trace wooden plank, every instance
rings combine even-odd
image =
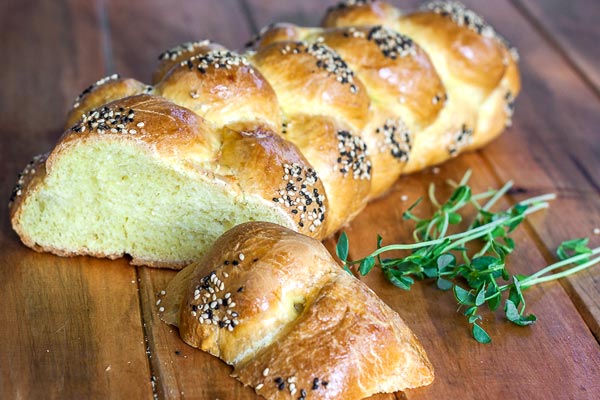
[[[592,365],[600,365],[600,348],[560,284],[555,282],[527,290],[528,311],[536,314],[540,320],[533,326],[528,328],[517,327],[507,322],[501,314],[484,313],[483,326],[493,338],[493,344],[481,346],[471,338],[466,319],[457,311],[455,301],[451,293],[438,291],[433,282],[418,283],[408,292],[396,288],[385,281],[378,271],[363,278],[374,291],[403,317],[421,340],[436,369],[436,379],[431,386],[405,392],[408,399],[443,398],[594,398],[600,395],[600,375]],[[351,258],[362,258],[375,248],[377,232],[383,236],[384,244],[412,242],[410,231],[412,225],[402,220],[402,214],[419,196],[425,196],[429,182],[435,182],[437,187],[444,188],[444,181],[449,178],[458,181],[468,168],[475,170],[470,184],[477,192],[496,186],[496,179],[477,153],[464,155],[441,166],[437,175],[427,171],[400,178],[389,195],[371,204],[353,221],[348,229]],[[547,263],[526,229],[520,228],[514,235],[518,248],[510,257],[508,268],[513,273],[531,273]],[[427,209],[423,209],[421,215],[428,215]]]
[[[189,1],[179,0],[174,2],[137,0],[135,1],[110,1],[108,13],[111,36],[111,46],[114,52],[115,72],[138,79],[145,82],[150,82],[152,72],[157,64],[159,54],[163,51],[187,41],[209,39],[233,49],[241,47],[250,35],[247,20],[236,0],[226,0],[217,2],[210,0]]]
[[[596,0],[559,1],[535,0],[531,1],[513,0],[515,4],[537,23],[542,30],[550,36],[559,45],[560,49],[595,88],[596,92],[600,95],[600,72],[597,67],[600,63],[600,49],[598,45],[600,38],[600,33],[595,26],[600,19],[600,9]]]
[[[0,279],[4,300],[0,313],[0,341],[4,348],[0,355],[0,398],[102,398],[119,397],[142,398],[151,396],[148,363],[144,352],[143,333],[141,329],[135,270],[128,267],[124,261],[111,262],[86,258],[61,258],[46,254],[38,254],[24,247],[10,228],[7,208],[0,215]],[[91,2],[43,2],[34,7],[19,1],[7,1],[0,5],[0,32],[4,57],[0,79],[3,89],[0,95],[0,198],[8,201],[16,175],[35,154],[49,150],[60,135],[65,113],[76,94],[92,80],[104,75],[102,56],[98,12]]]
[[[220,43],[231,48],[241,47],[250,36],[251,30],[241,8],[235,0],[217,2],[206,0],[194,2],[179,1],[175,4],[155,0],[130,2],[118,1],[110,2],[108,12],[116,72],[148,82],[153,70],[158,63],[157,57],[162,51],[186,41],[209,39]],[[160,321],[157,312],[157,295],[174,275],[173,271],[160,270],[140,267],[138,271],[140,278],[142,315],[149,352],[153,385],[158,398],[178,399],[183,398],[212,399],[246,399],[255,398],[254,392],[229,376],[231,368],[217,358],[187,345],[180,339],[177,329]],[[128,25],[131,15],[136,15],[135,30]]]
[[[441,293],[429,285],[413,289],[413,293],[402,292],[385,283],[380,275],[374,274],[366,279],[382,298],[401,313],[424,341],[439,372],[437,381],[429,388],[407,392],[408,398],[447,398],[453,394],[468,398],[485,397],[491,393],[523,398],[542,395],[554,395],[556,388],[556,377],[562,374],[562,368],[575,368],[577,372],[564,378],[568,384],[561,387],[561,392],[568,396],[585,396],[581,386],[591,394],[599,394],[600,389],[596,383],[599,375],[587,373],[587,368],[576,364],[583,361],[583,365],[599,365],[598,346],[560,285],[551,283],[542,288],[532,289],[529,293],[531,311],[536,312],[542,321],[531,330],[513,327],[498,317],[486,315],[487,322],[497,321],[489,330],[496,339],[494,345],[489,347],[478,345],[469,336],[466,324],[459,315],[454,315],[455,308],[447,298],[448,293]],[[401,214],[402,194],[414,199],[426,190],[424,176],[419,175],[402,179],[391,195],[370,205],[348,229],[351,241],[360,245],[351,248],[354,256],[364,254],[374,248],[377,231],[393,241],[406,241],[408,237],[406,230],[402,228]],[[293,9],[278,2],[250,2],[255,25],[259,26],[280,19],[302,24],[315,24],[315,15],[319,15],[318,6],[311,2],[304,2]],[[483,188],[497,183],[496,177],[484,166],[482,171],[482,159],[474,154],[441,169],[451,171],[450,175],[455,179],[469,167],[477,169],[482,175],[477,178],[476,187]],[[518,241],[524,244],[514,258],[528,261],[520,272],[532,271],[533,267],[546,263],[532,239],[523,231],[518,234]],[[571,347],[557,333],[566,331],[585,349],[575,355],[576,362],[569,362],[569,367],[564,367],[563,354],[572,354]],[[524,354],[534,354],[535,363],[514,362]],[[333,249],[333,241],[328,241],[328,249]],[[555,314],[560,315],[558,322]],[[444,174],[437,179],[448,176]]]
[[[600,142],[596,127],[600,122],[600,103],[591,90],[569,66],[561,56],[554,51],[516,9],[504,2],[493,2],[480,12],[496,26],[511,26],[504,32],[519,49],[522,55],[520,65],[523,76],[523,92],[518,100],[513,129],[482,151],[483,156],[502,180],[513,179],[525,193],[515,194],[516,199],[544,192],[556,192],[559,197],[544,218],[536,217],[531,220],[537,237],[544,245],[549,256],[564,239],[585,236],[591,236],[591,245],[596,246],[600,245],[600,238],[592,233],[600,226],[599,177],[594,171],[600,170]],[[562,280],[596,338],[600,337],[600,269],[596,268]],[[539,68],[541,64],[549,68]]]

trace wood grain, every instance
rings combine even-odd
[[[170,1],[151,0],[117,1],[107,0],[111,44],[116,70],[125,76],[133,76],[145,82],[150,82],[151,75],[158,62],[158,57],[160,53],[184,42],[208,39],[232,48],[239,48],[250,34],[247,20],[237,0],[221,0],[217,2],[210,0],[188,1],[184,0]]]
[[[600,48],[597,44],[600,40],[600,31],[595,27],[600,18],[600,8],[597,1],[593,0],[562,1],[558,0],[513,0],[516,5],[525,12],[541,29],[545,33],[554,41],[576,69],[595,87],[596,92],[600,95],[600,71],[597,67],[600,63]]]
[[[511,23],[512,29],[505,34],[520,50],[522,54],[520,65],[523,76],[523,93],[519,99],[513,129],[481,152],[501,180],[513,179],[522,193],[516,195],[515,199],[547,192],[557,193],[559,199],[554,202],[546,218],[532,217],[533,235],[544,244],[548,262],[553,258],[551,254],[564,239],[576,237],[591,236],[591,245],[600,246],[600,237],[593,234],[594,229],[600,227],[600,211],[598,175],[591,172],[600,170],[600,136],[595,128],[600,122],[600,102],[577,74],[572,71],[562,57],[545,44],[542,36],[529,25],[514,7],[502,2],[495,2],[485,9],[485,15],[496,27]],[[600,339],[600,269],[592,269],[562,281],[565,285],[596,337]],[[541,64],[552,68],[539,68]],[[580,151],[585,146],[589,151]]]
[[[0,311],[0,339],[6,351],[0,352],[0,398],[128,398],[255,399],[254,392],[228,376],[232,369],[216,358],[184,344],[175,329],[158,320],[157,295],[174,275],[172,271],[128,267],[126,260],[107,261],[81,257],[66,259],[30,251],[22,246],[10,228],[6,211],[0,214],[0,283],[6,304]],[[593,36],[596,10],[584,3],[532,2],[494,2],[467,0],[468,4],[486,17],[521,50],[524,87],[512,129],[483,151],[460,157],[440,167],[438,174],[430,170],[400,179],[387,196],[374,202],[348,226],[352,257],[364,256],[375,247],[376,233],[383,235],[385,243],[410,241],[409,228],[401,213],[435,181],[441,188],[446,178],[457,180],[469,168],[474,169],[473,188],[483,190],[513,178],[518,188],[509,201],[553,190],[560,196],[550,210],[531,217],[531,221],[515,233],[519,246],[508,267],[515,273],[528,273],[553,260],[552,252],[562,239],[589,235],[600,223],[600,156],[597,128],[600,124],[595,45],[584,37]],[[60,134],[65,113],[76,93],[102,76],[114,72],[148,81],[160,52],[183,41],[209,38],[233,48],[240,47],[256,29],[272,21],[287,21],[305,25],[317,25],[328,4],[320,1],[289,2],[248,0],[162,2],[117,0],[38,2],[34,8],[30,3],[13,0],[0,3],[0,46],[6,59],[0,68],[0,198],[8,199],[15,175],[33,155],[50,149]],[[537,314],[539,322],[530,328],[520,328],[508,323],[500,314],[484,313],[484,325],[494,340],[493,345],[478,345],[470,336],[467,323],[452,303],[451,294],[437,290],[431,283],[418,283],[409,293],[393,287],[376,271],[363,279],[407,321],[421,339],[436,368],[436,382],[427,388],[373,397],[379,400],[435,398],[564,398],[591,399],[600,398],[600,347],[592,334],[600,338],[600,270],[590,270],[560,283],[550,283],[527,291],[528,310]],[[420,1],[394,1],[403,8],[413,8]],[[335,239],[324,242],[332,252]],[[598,246],[600,237],[591,238]]]
[[[33,252],[22,245],[9,226],[7,208],[0,215],[0,286],[4,297],[0,315],[0,341],[4,349],[0,353],[0,398],[105,398],[114,397],[147,398],[151,396],[148,365],[144,347],[135,271],[122,260],[113,263],[85,258],[66,259]],[[34,155],[48,150],[60,135],[65,112],[75,94],[93,77],[104,75],[101,51],[98,13],[93,3],[75,2],[40,2],[35,8],[20,0],[0,3],[2,50],[4,55],[0,83],[3,89],[0,95],[0,199],[8,200],[16,174]]]

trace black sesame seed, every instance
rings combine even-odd
[[[244,286],[240,286],[237,290],[237,292],[243,292],[244,290]]]
[[[236,260],[232,261],[233,266],[236,266],[240,263]]]

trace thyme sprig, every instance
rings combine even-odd
[[[348,272],[357,265],[359,275],[366,275],[375,267],[379,267],[388,281],[402,289],[409,290],[416,280],[435,279],[438,288],[442,290],[452,290],[455,300],[472,326],[471,331],[474,338],[481,343],[491,343],[490,335],[481,327],[480,307],[487,305],[490,310],[496,311],[502,302],[504,292],[508,293],[504,302],[504,312],[507,319],[516,325],[525,326],[533,324],[537,319],[535,315],[525,313],[526,304],[523,291],[535,285],[565,277],[600,263],[600,248],[590,249],[586,238],[562,242],[557,251],[560,261],[546,267],[531,275],[512,275],[506,267],[506,257],[515,250],[515,242],[509,235],[520,225],[527,216],[548,207],[555,194],[547,194],[526,199],[504,210],[493,212],[492,208],[510,189],[514,183],[508,182],[499,189],[473,194],[468,182],[470,175],[469,170],[459,183],[448,182],[454,189],[450,197],[442,203],[437,200],[435,186],[431,184],[427,195],[435,210],[430,218],[420,218],[412,212],[421,202],[421,197],[403,214],[403,219],[415,221],[413,235],[415,243],[382,246],[382,236],[377,237],[377,249],[365,258],[348,261],[349,245],[345,231],[340,235],[336,248],[337,255]],[[449,234],[450,229],[463,221],[464,215],[460,213],[468,206],[473,206],[476,210],[475,216],[465,231]],[[382,253],[399,250],[412,251],[408,256],[396,258],[381,258]],[[560,268],[568,266],[566,270],[555,272]]]

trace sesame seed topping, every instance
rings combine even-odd
[[[257,385],[255,389],[258,391],[259,390],[263,388],[265,386],[263,385],[265,384],[261,383]]]
[[[449,154],[453,157],[459,154],[460,150],[465,147],[472,143],[473,137],[473,129],[468,128],[466,124],[463,124],[460,130],[454,134],[453,142],[448,147]]]
[[[180,56],[185,53],[193,52],[196,49],[201,47],[208,46],[211,42],[208,40],[204,40],[202,41],[198,41],[186,42],[180,45],[174,47],[164,52],[159,55],[159,60],[175,60]]]
[[[456,1],[433,1],[423,6],[423,8],[445,17],[451,18],[458,26],[465,26],[470,29],[485,37],[492,38],[496,40],[506,47],[515,61],[518,61],[519,58],[517,50],[503,37],[496,32],[494,28],[490,25],[480,16],[461,3]]]
[[[312,232],[316,231],[317,227],[321,225],[325,217],[326,208],[324,204],[325,197],[321,194],[315,186],[318,180],[317,173],[311,168],[306,168],[297,163],[287,164],[283,164],[283,182],[277,193],[282,197],[274,197],[273,201],[293,210],[297,210],[297,213],[293,213],[300,228],[306,227]]]
[[[80,106],[80,104],[84,97],[91,93],[94,89],[107,83],[114,80],[117,80],[121,77],[117,74],[113,74],[100,79],[85,89],[77,96],[73,103],[72,108],[74,109]]]
[[[327,9],[327,13],[335,10],[339,10],[352,7],[355,6],[364,6],[373,3],[373,0],[347,0],[340,2],[337,4],[332,6]]]
[[[269,372],[269,368],[265,368],[262,373],[262,374],[264,377],[268,376]]]
[[[412,134],[408,128],[401,119],[387,119],[383,126],[376,129],[375,134],[383,134],[383,138],[379,142],[379,151],[382,152],[389,151],[393,157],[402,162],[407,162],[412,148]]]
[[[231,299],[231,293],[227,292],[222,298],[217,295],[225,290],[225,283],[218,277],[216,272],[214,271],[202,278],[194,291],[194,301],[198,304],[191,304],[192,316],[196,317],[196,312],[199,308],[203,312],[197,320],[202,324],[212,324],[220,328],[225,329],[231,332],[240,322],[236,319],[232,320],[227,316],[235,314],[235,318],[239,314],[232,310],[228,310],[221,306],[227,306],[231,309],[237,305]],[[223,273],[224,278],[226,273]]]
[[[76,133],[93,132],[100,134],[110,133],[127,134],[137,134],[137,129],[129,129],[129,125],[134,123],[135,117],[135,111],[132,109],[126,110],[121,107],[114,106],[111,108],[105,106],[101,108],[96,109],[82,115],[82,119],[75,125],[71,129]]]
[[[159,312],[164,312],[165,308],[164,307],[160,307],[159,310]]]
[[[239,257],[240,261],[243,261],[245,257],[243,253],[240,253],[238,257]]]
[[[44,163],[48,157],[50,153],[45,153],[34,156],[33,158],[17,176],[17,181],[11,193],[11,196],[8,204],[9,208],[16,198],[22,195],[26,177],[29,175],[35,175],[36,167]]]
[[[378,46],[384,56],[388,58],[395,59],[399,57],[404,57],[415,54],[416,49],[414,43],[411,38],[408,37],[390,29],[380,26],[373,26],[368,32],[366,36],[367,40],[372,41]]]
[[[344,177],[346,176],[350,170],[354,179],[365,179],[369,180],[371,177],[371,171],[372,167],[371,162],[368,158],[367,147],[361,137],[357,135],[352,135],[349,131],[341,130],[337,132],[339,156],[336,160],[340,166],[340,171]]]
[[[358,93],[359,89],[354,82],[354,73],[338,53],[323,43],[323,38],[319,38],[316,42],[311,43],[303,42],[296,42],[287,44],[280,50],[283,55],[306,53],[312,55],[316,60],[317,67],[326,71],[331,75],[335,76],[336,80],[342,84],[348,84],[350,92],[354,94]]]
[[[206,73],[209,68],[231,70],[234,66],[237,67],[244,66],[249,67],[249,72],[254,74],[254,69],[250,65],[249,61],[244,57],[232,51],[226,50],[214,50],[205,54],[194,56],[180,63],[181,66],[186,66],[190,69],[197,68],[202,74]]]

